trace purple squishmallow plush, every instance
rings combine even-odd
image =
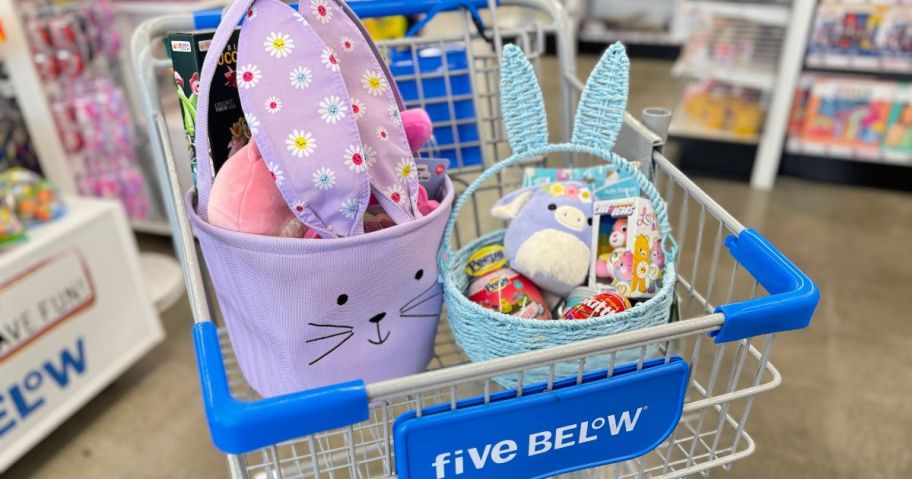
[[[500,219],[511,220],[505,235],[504,246],[511,267],[536,283],[541,289],[562,296],[568,295],[573,288],[583,283],[587,277],[589,268],[593,205],[591,192],[584,183],[569,181],[532,186],[515,191],[502,198],[492,209],[492,215]]]

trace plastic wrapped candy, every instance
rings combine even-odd
[[[0,193],[5,199],[12,214],[16,216],[26,225],[51,221],[61,216],[65,210],[65,206],[51,183],[37,174],[27,169],[16,167],[0,173]]]

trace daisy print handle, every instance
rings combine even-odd
[[[249,122],[257,126],[251,133],[283,197],[299,220],[316,231],[324,238],[349,236],[363,233],[363,214],[370,198],[370,179],[368,172],[372,158],[362,143],[355,117],[351,111],[351,100],[335,53],[296,11],[279,0],[255,0],[242,26],[239,42],[237,79],[241,103]]]
[[[365,34],[359,20],[347,7],[342,0],[302,0],[299,4],[299,12],[326,44],[322,59],[329,67],[338,69],[345,81],[352,103],[346,106],[346,112],[357,119],[363,150],[353,154],[361,154],[366,160],[366,167],[375,196],[396,224],[410,221],[420,214],[415,206],[418,192],[417,172],[413,156],[400,117],[401,106],[395,84],[391,79],[369,36]],[[345,165],[357,172],[362,166],[347,161]]]

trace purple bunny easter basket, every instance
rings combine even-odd
[[[204,62],[199,96],[196,144],[197,152],[209,152],[207,129],[210,86],[218,57],[236,24],[242,20],[237,71],[241,102],[254,139],[286,203],[299,220],[320,233],[321,239],[282,238],[240,233],[209,225],[207,211],[213,175],[211,161],[199,161],[197,195],[186,194],[191,224],[199,240],[240,369],[249,384],[264,398],[359,378],[371,382],[423,371],[431,359],[442,300],[435,257],[453,202],[453,186],[447,179],[447,194],[437,209],[423,217],[416,206],[418,186],[413,158],[398,114],[403,107],[391,77],[353,12],[340,0],[301,3],[300,14],[278,0],[235,1],[224,15]],[[372,193],[397,225],[364,235],[363,217]]]

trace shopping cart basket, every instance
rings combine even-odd
[[[776,333],[808,326],[819,296],[815,285],[757,232],[746,228],[661,155],[662,139],[628,116],[615,149],[624,158],[640,161],[664,196],[678,245],[677,305],[669,324],[479,363],[468,363],[445,324],[440,325],[433,362],[426,373],[370,384],[359,381],[267,399],[258,398],[241,377],[224,331],[218,328],[182,198],[175,161],[154,75],[170,63],[152,56],[153,47],[166,32],[215,26],[219,11],[193,15],[168,16],[147,21],[137,31],[132,44],[137,77],[142,89],[162,182],[195,321],[194,334],[205,409],[215,446],[227,454],[230,473],[236,478],[527,477],[679,477],[724,466],[753,453],[756,447],[745,426],[756,396],[779,385],[782,377],[769,360]],[[469,75],[473,81],[477,144],[485,164],[453,169],[453,183],[463,187],[483,169],[509,155],[501,124],[498,90],[498,58],[504,42],[518,43],[537,67],[546,91],[560,91],[560,122],[567,137],[581,83],[576,76],[572,29],[559,4],[548,0],[465,1],[461,6],[483,7],[484,31],[480,32],[466,10],[449,13],[432,35],[385,42],[384,47],[413,52],[464,44],[468,61],[464,70],[415,71],[408,79],[420,84],[429,76],[449,82],[451,76]],[[520,171],[501,173],[473,195],[454,233],[457,246],[503,225],[485,213],[494,200],[520,184]],[[434,1],[350,1],[361,17],[427,12]],[[509,374],[520,378],[517,389],[504,390],[492,378]],[[549,369],[548,380],[535,384],[523,380],[525,371]],[[576,376],[555,377],[556,363],[577,362]],[[606,354],[612,358],[607,369],[588,368],[587,359]],[[623,365],[614,360],[618,352],[639,350],[637,361]],[[546,37],[556,37],[557,59],[544,57]],[[453,114],[442,127],[458,128],[465,119]],[[426,98],[420,95],[410,106],[425,106]],[[560,158],[582,164],[587,158]],[[453,109],[453,97],[442,100]]]

